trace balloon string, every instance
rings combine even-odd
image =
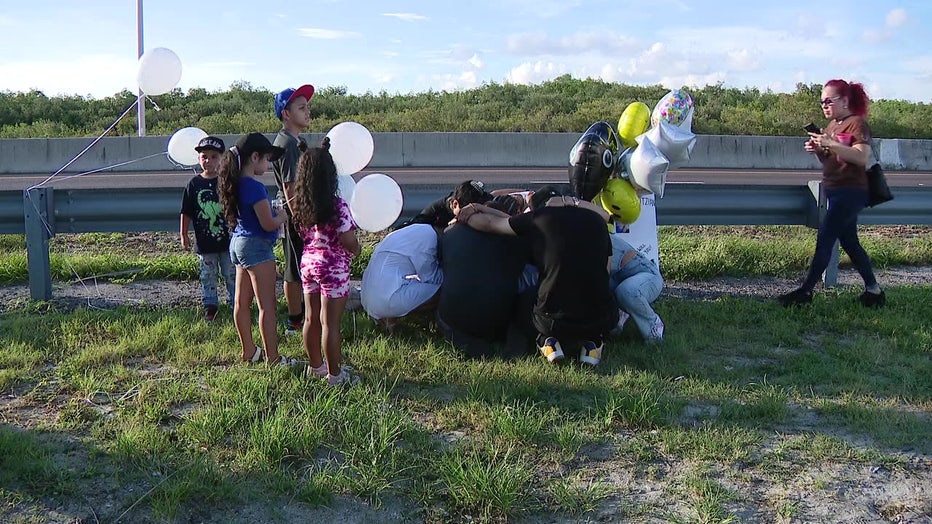
[[[135,108],[138,102],[138,97],[130,105],[107,129],[80,152],[63,166],[54,173],[41,182],[26,189],[29,190],[41,187],[45,185],[62,172],[95,145],[116,126],[119,121]]]
[[[123,162],[89,171],[67,176],[59,178],[59,181],[64,181],[75,178],[123,166],[145,160],[150,158],[167,155],[167,152],[159,152],[143,157]]]

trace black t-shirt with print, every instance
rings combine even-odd
[[[617,323],[617,307],[608,285],[607,263],[612,254],[611,242],[603,219],[592,211],[575,207],[544,207],[531,212],[518,215],[509,219],[510,226],[525,243],[540,274],[537,302],[534,309],[534,325],[541,334],[580,340],[594,340],[608,332]]]
[[[194,176],[186,187],[182,200],[181,213],[192,219],[196,243],[195,251],[200,254],[217,253],[229,251],[229,231],[227,227],[217,193],[217,177],[209,179],[201,176]]]

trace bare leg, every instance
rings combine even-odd
[[[304,345],[309,361],[309,366],[315,368],[321,367],[323,360],[321,343],[322,339],[321,328],[321,295],[318,293],[304,295],[305,307],[305,318],[303,330],[303,339]]]
[[[236,274],[235,279],[236,288],[235,292],[234,315],[234,322],[241,341],[242,351],[241,359],[244,361],[250,360],[254,356],[256,347],[252,334],[251,317],[251,308],[254,296],[252,282],[246,269],[239,265],[235,267]]]
[[[321,321],[323,346],[327,361],[330,374],[334,376],[341,374],[342,356],[341,348],[342,340],[340,330],[340,324],[342,316],[348,297],[347,295],[339,298],[329,298],[325,296],[321,296]]]
[[[252,267],[247,270],[252,282],[252,286],[258,303],[259,315],[259,331],[265,347],[267,364],[273,365],[279,363],[278,338],[276,327],[276,301],[275,284],[277,276],[276,271],[276,262],[271,260]]]
[[[301,313],[303,298],[302,282],[293,282],[285,281],[283,284],[283,288],[289,315],[297,315]]]

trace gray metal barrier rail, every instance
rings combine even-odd
[[[47,187],[24,192],[12,191],[0,192],[0,234],[26,234],[30,291],[33,300],[51,299],[49,239],[57,233],[177,231],[181,191],[175,188],[129,189],[108,190],[82,189],[55,190]],[[702,184],[667,184],[664,198],[657,200],[657,217],[659,225],[799,225],[817,227],[826,205],[818,182],[810,182],[809,186],[745,186]],[[932,225],[932,187],[897,187],[893,201],[863,212],[860,223],[876,225]],[[404,185],[404,206],[399,221],[410,218],[430,203],[446,195],[450,187],[437,185]],[[837,259],[826,273],[825,282],[834,286],[837,278]]]

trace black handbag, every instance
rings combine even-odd
[[[886,177],[880,164],[876,163],[866,171],[868,186],[869,197],[868,202],[868,207],[873,207],[893,199],[894,197],[888,185]]]

